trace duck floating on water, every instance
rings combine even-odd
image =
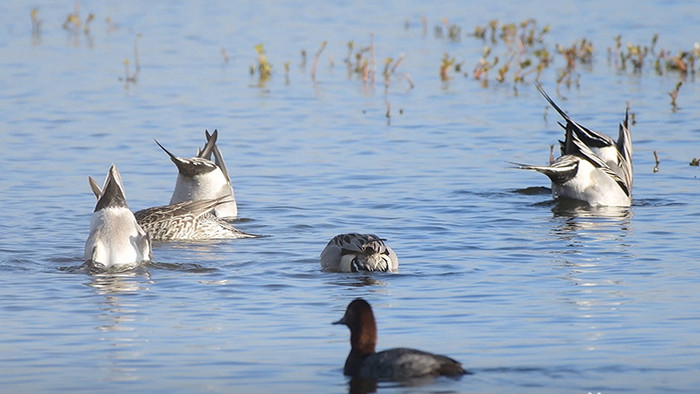
[[[170,205],[147,208],[138,211],[133,214],[137,222],[153,241],[166,241],[183,240],[196,241],[218,239],[252,238],[258,236],[239,231],[228,222],[215,216],[212,212],[215,207],[227,201],[228,197],[224,196],[216,199],[208,200],[187,201]],[[93,191],[98,199],[102,192],[99,186],[94,179],[89,178],[90,184]]]
[[[538,171],[549,177],[552,183],[552,191],[555,198],[561,197],[585,202],[592,206],[620,206],[625,207],[631,205],[633,176],[632,157],[632,143],[628,121],[630,109],[626,110],[624,121],[620,124],[617,141],[602,133],[587,128],[572,120],[547,94],[538,83],[537,88],[549,103],[565,119],[566,125],[560,124],[565,129],[565,140],[560,142],[561,155],[548,166],[541,166],[513,163],[522,169]]]
[[[104,268],[121,268],[133,266],[143,262],[151,261],[152,257],[151,241],[149,236],[137,222],[132,211],[128,208],[122,181],[116,166],[112,164],[107,175],[103,187],[99,188],[94,180],[89,177],[89,182],[93,191],[97,198],[97,202],[91,219],[90,232],[85,245],[85,261],[97,267]]]
[[[385,244],[383,239],[371,234],[348,233],[346,234],[340,234],[332,238],[322,252],[320,258],[322,268],[327,271],[342,272],[374,271],[387,272],[393,272],[398,270],[398,258],[395,252],[390,247]]]
[[[369,303],[361,298],[357,298],[349,304],[344,315],[340,320],[333,323],[345,325],[350,329],[351,335],[350,339],[351,349],[344,366],[344,374],[352,377],[382,381],[400,381],[418,378],[444,376],[456,377],[470,373],[462,368],[461,363],[449,357],[408,348],[395,348],[377,352],[375,350],[377,339],[377,329],[372,309]]]
[[[221,204],[225,204],[228,200],[227,195],[216,199],[206,200],[187,201],[163,206],[144,209],[134,213],[136,219],[143,229],[156,241],[185,240],[235,239],[240,238],[253,238],[258,236],[243,232],[235,228],[228,222],[215,216],[212,211]]]
[[[234,192],[223,157],[216,143],[219,131],[215,130],[212,134],[205,130],[207,140],[204,148],[198,150],[197,156],[189,158],[179,157],[170,152],[156,140],[156,144],[167,154],[178,169],[178,175],[170,204],[188,201],[205,200],[210,200],[222,197],[229,197],[228,200],[216,206],[213,211],[217,217],[231,219],[236,217],[238,213]],[[215,161],[210,161],[212,153]]]

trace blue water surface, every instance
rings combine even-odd
[[[3,2],[0,7],[0,294],[0,386],[7,392],[347,392],[351,386],[341,370],[350,345],[347,329],[334,325],[352,299],[362,296],[373,305],[379,329],[379,349],[404,346],[450,355],[475,374],[457,379],[436,379],[411,388],[399,383],[379,383],[378,392],[694,392],[700,379],[699,170],[688,163],[700,154],[700,91],[694,72],[654,71],[654,58],[664,62],[683,51],[698,57],[700,5],[693,1],[423,2],[249,2],[216,0],[207,2],[69,1]],[[168,203],[177,172],[153,138],[178,155],[191,156],[204,141],[204,130],[217,129],[239,204],[238,228],[267,237],[226,241],[155,243],[154,263],[120,274],[94,274],[80,268],[94,202],[86,177],[102,178],[112,163],[118,165],[132,210]],[[550,147],[563,135],[557,117],[534,87],[535,73],[527,74],[523,83],[512,82],[517,63],[506,43],[473,37],[474,27],[518,23],[534,18],[552,59],[538,80],[575,120],[614,136],[628,104],[634,116],[634,202],[631,207],[590,209],[553,203],[545,176],[513,169],[511,162],[547,163]],[[330,238],[341,232],[373,232],[386,239],[400,257],[400,270],[394,274],[344,274],[321,272],[318,255]],[[566,60],[556,50],[585,40],[593,43],[592,59],[566,74]],[[640,71],[620,65],[619,52],[629,52],[628,44],[652,49]],[[473,74],[486,46],[500,60],[481,81]],[[265,80],[256,72],[256,44],[263,44],[273,74]],[[373,70],[365,81],[353,68],[359,51]],[[445,56],[461,66],[442,81],[439,68]],[[675,112],[668,94],[681,81]],[[511,67],[502,83],[495,78],[505,63]],[[31,12],[36,6],[40,26],[33,33]],[[403,61],[385,78],[384,64]],[[352,67],[347,67],[348,43],[353,42]],[[81,25],[63,23],[75,12]]]

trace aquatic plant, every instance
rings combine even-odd
[[[554,147],[556,147],[552,144],[550,144],[549,160],[549,164],[551,165],[554,163],[555,159],[554,152]]]
[[[410,89],[412,89],[414,88],[414,84],[412,78],[411,78],[409,73],[403,73],[404,77],[407,81],[409,83]]]
[[[666,65],[667,70],[679,72],[684,79],[689,71],[694,74],[695,70],[695,61],[696,57],[693,52],[685,51],[681,51],[675,56],[673,56],[667,60]]]
[[[538,79],[542,71],[550,65],[552,59],[549,51],[544,45],[544,37],[549,31],[549,26],[539,27],[535,19],[530,18],[517,23],[506,23],[502,24],[496,19],[490,21],[484,26],[476,26],[471,36],[486,41],[490,41],[490,45],[485,45],[484,53],[475,66],[473,73],[476,80],[482,81],[482,86],[487,86],[489,71],[494,69],[501,59],[505,59],[501,64],[500,68],[496,69],[495,78],[497,82],[502,83],[512,77],[512,82],[516,84],[525,82],[525,77],[530,74],[536,74],[536,79]],[[501,45],[505,46],[505,52],[493,56],[492,60],[488,60],[494,49],[498,49]]]
[[[384,83],[385,85],[389,85],[389,76],[391,75],[390,68],[389,68],[394,61],[394,59],[390,57],[384,59],[384,70],[381,75],[384,75]]]
[[[455,64],[455,58],[450,56],[448,53],[444,53],[443,57],[441,61],[440,70],[440,77],[442,81],[446,81],[450,79],[449,74],[450,67]]]
[[[131,73],[130,70],[129,63],[130,65],[129,59],[125,58],[123,62],[124,64],[125,78],[124,76],[125,86],[127,88],[129,83],[135,83],[137,80],[138,74],[137,72]]]
[[[593,43],[584,38],[579,41],[574,42],[570,47],[565,47],[559,44],[556,45],[557,52],[563,56],[566,60],[567,68],[572,70],[576,68],[576,64],[581,63],[588,64],[592,63],[592,59],[594,51]]]
[[[385,116],[387,120],[387,125],[388,127],[391,123],[391,103],[389,102],[387,102],[387,109],[385,115]]]
[[[497,43],[496,37],[496,33],[498,26],[498,19],[493,19],[488,22],[486,26],[482,26],[478,25],[474,28],[472,35],[473,36],[480,39],[484,40],[488,39],[486,37],[487,33],[490,33],[489,39],[493,45]]]
[[[67,16],[62,26],[62,28],[70,32],[71,30],[77,34],[81,25],[80,17],[77,9],[75,11]]]
[[[369,60],[367,59],[363,59],[362,56],[362,52],[359,52],[355,55],[356,59],[355,66],[354,70],[355,72],[363,75],[363,80],[366,80],[366,76],[369,72]]]
[[[385,92],[387,91],[391,83],[391,77],[396,74],[396,70],[403,61],[406,56],[402,53],[396,61],[391,57],[385,58],[384,64],[384,68],[382,73],[384,80]],[[413,90],[414,86],[413,83],[408,73],[405,73],[401,75],[409,84],[409,88]]]
[[[405,57],[404,53],[403,55],[402,53],[399,58],[393,65],[391,68],[390,72],[393,74],[398,66],[402,63]]]
[[[300,66],[301,68],[305,68],[306,67],[307,59],[307,53],[305,49],[303,49],[300,51],[301,59]]]
[[[107,32],[109,33],[114,31],[117,30],[117,26],[115,24],[109,16],[108,15],[105,19],[105,21],[107,25]]]
[[[374,35],[370,33],[370,44],[366,47],[357,47],[354,41],[349,41],[347,45],[348,53],[344,60],[348,70],[348,79],[354,74],[359,75],[365,84],[372,85],[376,84],[377,69],[374,42]],[[393,73],[398,65],[403,60],[401,56],[400,59],[392,68],[386,72]],[[384,74],[385,80],[388,74]]]
[[[355,52],[355,45],[354,41],[349,41],[347,45],[348,49],[348,54],[344,61],[346,63],[348,70],[348,77],[352,76],[353,73],[363,75],[368,74],[369,70],[369,60],[363,57],[365,52],[369,51],[369,47],[361,48]],[[354,56],[354,62],[352,61]]]
[[[627,47],[628,48],[627,57],[632,63],[634,72],[641,72],[644,63],[644,59],[648,52],[648,47],[643,47],[639,45],[634,45],[628,44]]]
[[[653,173],[657,173],[659,171],[659,167],[660,161],[656,149],[655,151],[654,149],[653,154],[655,161],[655,165],[653,168]]]
[[[352,67],[352,56],[354,48],[354,42],[352,41],[347,42],[348,54],[344,60],[345,63],[350,67]]]
[[[289,80],[290,82],[289,76],[290,66],[290,62],[288,61],[283,64],[283,66],[285,74],[285,85],[289,85]]]
[[[625,45],[626,51],[623,48],[621,35],[614,36],[615,44],[614,57],[616,70],[621,71],[627,71],[628,61],[632,66],[632,72],[636,74],[641,74],[645,68],[653,64],[653,69],[656,75],[662,76],[667,73],[678,73],[680,77],[685,79],[688,74],[694,75],[696,71],[695,66],[696,59],[700,56],[700,44],[696,43],[693,50],[683,51],[678,51],[675,55],[671,55],[671,50],[662,49],[657,51],[656,47],[659,37],[658,33],[653,35],[650,45],[645,45],[628,43]],[[609,47],[609,58],[613,52]]]
[[[61,27],[73,36],[74,40],[74,45],[78,45],[81,30],[88,39],[88,44],[92,47],[91,25],[95,18],[94,13],[89,13],[84,22],[81,21],[80,12],[80,3],[76,2],[74,5],[74,9],[72,13],[68,14]]]
[[[130,63],[128,59],[124,59],[124,63],[125,77],[124,75],[125,88],[129,88],[128,87],[130,83],[136,83],[140,72],[140,64],[138,48],[138,42],[141,36],[140,32],[136,37],[134,43],[134,70],[133,74],[130,70]]]
[[[30,11],[30,16],[32,24],[32,36],[35,37],[39,37],[41,33],[41,26],[42,22],[38,17],[38,9],[39,8],[35,7]]]
[[[39,20],[38,13],[38,8],[34,7],[30,12],[30,16],[32,24],[32,33],[31,35],[32,39],[32,43],[35,45],[41,43],[41,28],[42,22],[40,18]]]
[[[327,44],[327,41],[323,41],[320,47],[314,56],[314,61],[311,73],[312,80],[315,81],[316,79],[316,72],[320,55],[324,50]]]
[[[502,67],[497,70],[496,80],[500,83],[502,83],[505,79],[505,74],[508,72],[509,68],[510,61],[509,59]]]
[[[476,80],[482,80],[485,86],[487,84],[488,74],[489,70],[491,69],[499,63],[499,57],[495,56],[491,62],[488,59],[491,53],[491,48],[488,46],[484,47],[484,48],[482,57],[479,60],[473,71],[473,75]]]
[[[672,112],[676,112],[679,108],[676,101],[677,99],[680,88],[683,84],[683,81],[679,81],[675,86],[669,93],[669,95],[671,98],[671,102]]]
[[[90,34],[90,26],[95,17],[93,13],[89,13],[88,17],[87,17],[83,26],[83,31],[86,36]]]
[[[385,59],[385,64],[383,72],[385,87],[388,88],[391,73],[390,71],[390,67],[393,62],[393,58],[389,57]]]
[[[472,33],[472,36],[477,37],[475,38],[485,39],[485,37],[487,30],[485,27],[477,25]]]
[[[461,41],[461,34],[462,28],[454,24],[449,23],[447,18],[442,18],[441,22],[444,25],[448,32],[448,36],[449,40],[453,42],[457,42]]]
[[[224,64],[228,64],[230,59],[229,55],[227,53],[226,49],[222,47],[220,51],[224,61]]]
[[[565,83],[568,87],[575,81],[578,87],[580,80],[580,74],[575,72],[578,64],[592,64],[594,49],[593,43],[584,38],[580,40],[575,41],[571,46],[567,47],[557,44],[556,47],[557,52],[563,56],[566,62],[566,67],[561,70],[560,71],[556,80],[557,84]]]
[[[376,81],[376,60],[375,53],[374,38],[374,34],[370,32],[370,45],[369,50],[370,54],[369,65],[369,80],[372,85],[374,85]],[[366,73],[363,78],[363,81],[367,82]]]
[[[253,75],[257,72],[259,81],[262,83],[269,79],[271,75],[272,69],[272,65],[268,62],[264,46],[262,43],[255,45],[254,49],[255,49],[257,56],[257,65],[250,65],[250,74]]]

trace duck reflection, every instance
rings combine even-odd
[[[615,240],[620,241],[626,236],[629,229],[632,212],[629,207],[596,207],[570,200],[559,199],[553,207],[552,212],[555,220],[561,220],[560,224],[552,228],[552,233],[558,238],[581,245],[587,240],[580,236],[592,237],[596,240]]]
[[[93,273],[88,284],[91,287],[100,295],[104,297],[100,307],[100,314],[99,319],[101,324],[96,328],[101,331],[132,331],[123,325],[126,323],[134,321],[139,308],[132,302],[127,302],[126,296],[149,289],[146,284],[150,282],[150,277],[147,271],[144,270],[140,272],[135,271],[119,272]]]
[[[584,266],[597,265],[597,261],[614,259],[614,256],[625,255],[629,250],[629,244],[624,242],[630,230],[632,213],[629,207],[594,207],[569,200],[561,200],[552,208],[554,224],[549,233],[555,238],[563,242],[564,247],[553,252],[561,255],[564,259],[564,266],[570,269],[579,268]],[[578,256],[573,263],[571,256]]]
[[[593,217],[628,219],[631,217],[631,211],[629,207],[601,206],[594,206],[574,200],[559,198],[553,206],[552,211],[555,217],[567,217],[571,218],[584,217]]]
[[[88,269],[89,281],[87,285],[93,289],[99,297],[95,301],[95,330],[100,333],[100,342],[105,344],[100,356],[103,365],[104,381],[133,381],[145,379],[138,368],[133,367],[133,362],[141,357],[136,350],[142,343],[138,332],[139,322],[143,315],[140,294],[149,289],[149,284],[153,283],[146,267],[139,267],[132,270],[118,272],[101,270]]]
[[[377,390],[377,381],[375,380],[359,378],[360,377],[354,377],[349,380],[348,385],[348,392],[351,394],[356,394],[375,393]]]
[[[333,285],[347,287],[386,287],[387,283],[379,279],[377,279],[375,275],[366,274],[352,273],[353,274],[342,275],[338,277],[334,277],[337,275],[331,275],[332,279],[328,283]]]
[[[430,377],[416,378],[399,381],[381,381],[357,377],[351,377],[348,382],[348,394],[359,394],[374,393],[381,389],[402,389],[409,392],[411,388],[418,388],[423,386],[427,386],[434,383],[439,378],[435,377]]]
[[[632,210],[628,207],[594,207],[568,200],[560,200],[552,209],[554,225],[549,233],[563,246],[553,252],[560,255],[552,261],[560,272],[559,278],[570,284],[563,289],[558,298],[560,302],[570,306],[571,311],[581,322],[581,337],[586,340],[586,350],[595,350],[597,343],[605,334],[604,323],[605,317],[616,316],[623,307],[628,296],[626,286],[618,274],[625,262],[630,259],[630,245],[624,241],[631,230]]]
[[[134,272],[127,272],[123,273],[104,273],[92,275],[89,286],[95,289],[99,295],[110,295],[132,293],[149,289],[142,282],[144,275],[141,275]],[[146,277],[150,280],[146,272]]]

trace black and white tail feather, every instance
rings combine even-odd
[[[629,117],[629,110],[626,111],[624,122],[619,125],[619,133],[617,142],[606,135],[587,128],[572,120],[546,93],[538,83],[538,90],[567,123],[559,123],[565,131],[565,141],[560,141],[561,156],[548,166],[538,166],[515,163],[521,169],[538,171],[549,177],[552,182],[552,190],[555,197],[563,197],[582,201],[595,206],[629,206],[631,202],[631,195],[633,179],[632,158],[632,145],[628,121]]]
[[[565,125],[558,122],[565,131],[565,141],[560,141],[561,155],[580,153],[578,149],[583,144],[617,173],[631,193],[631,189],[633,181],[632,144],[631,135],[629,127],[629,108],[626,108],[624,121],[619,124],[618,137],[617,141],[613,140],[610,136],[590,129],[576,122],[567,115],[551,98],[544,90],[541,85],[537,83],[536,87],[549,103],[562,117],[566,121]],[[574,141],[573,136],[578,137]]]

